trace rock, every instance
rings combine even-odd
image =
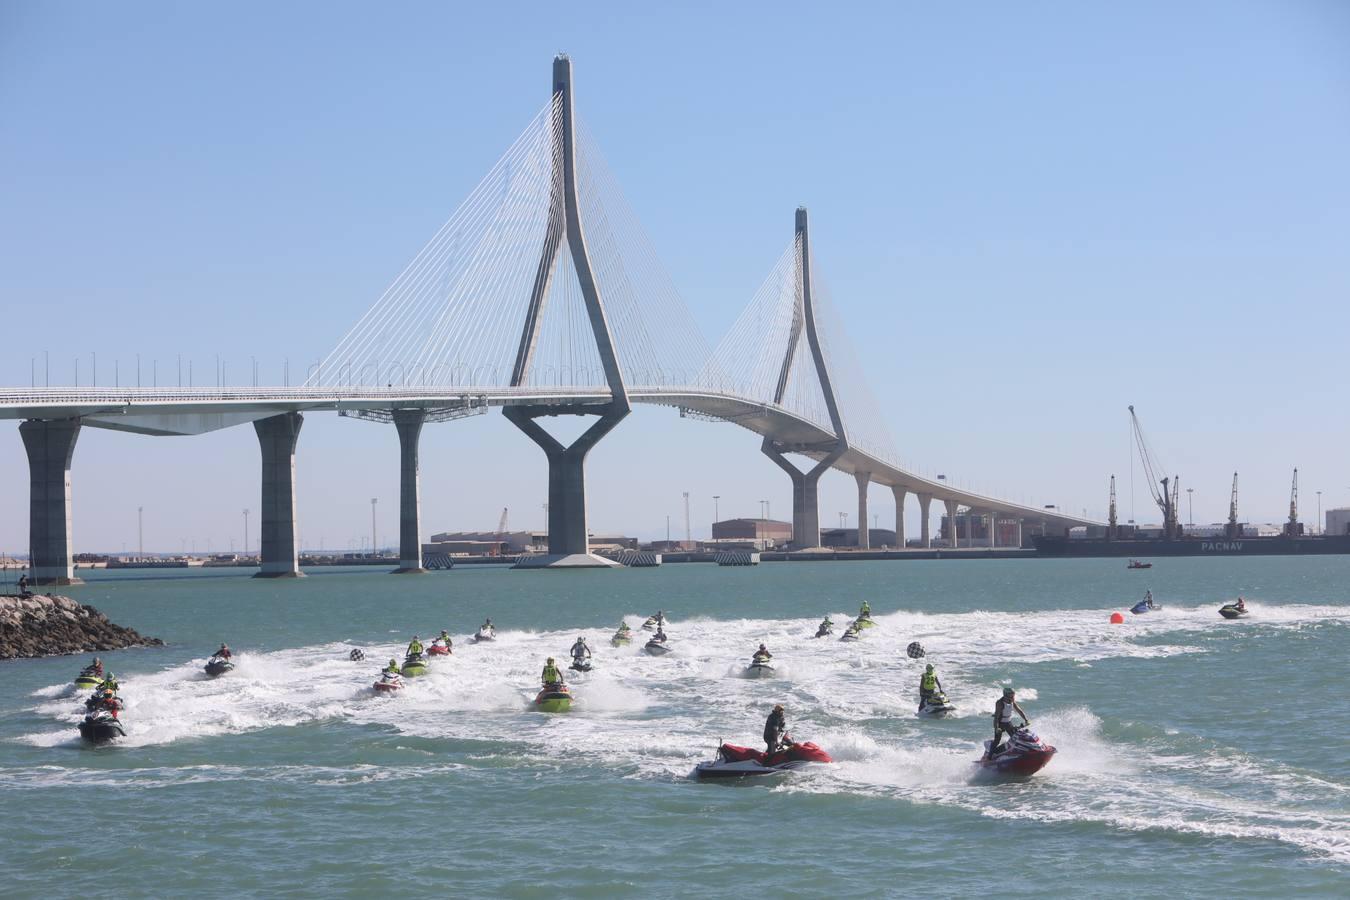
[[[163,642],[156,638],[147,638],[132,629],[117,625],[92,606],[79,604],[71,598],[57,595],[33,595],[28,597],[0,596],[0,659],[28,658],[76,653],[106,651],[138,646],[162,646]]]

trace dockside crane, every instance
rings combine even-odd
[[[1229,515],[1225,531],[1226,535],[1229,539],[1234,539],[1242,536],[1241,528],[1238,522],[1237,504],[1238,492],[1238,473],[1234,471],[1231,493]]]
[[[506,539],[509,512],[508,508],[503,508],[495,535],[495,546],[490,555],[500,555],[502,550],[502,545]]]
[[[1164,523],[1164,537],[1169,540],[1177,539],[1180,535],[1178,515],[1179,477],[1175,476],[1158,478],[1158,474],[1166,471],[1157,462],[1145,438],[1133,405],[1128,407],[1130,413],[1135,437],[1146,479],[1155,502],[1163,513]]]
[[[1118,523],[1117,512],[1116,480],[1114,474],[1110,477],[1110,489],[1109,510],[1107,536],[1107,540],[1114,540],[1117,536]]]
[[[1293,472],[1289,510],[1289,518],[1284,530],[1285,536],[1296,537],[1303,533],[1303,527],[1298,520],[1298,510],[1297,506],[1298,494],[1298,471],[1296,467]]]

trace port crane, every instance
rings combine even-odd
[[[1157,462],[1145,438],[1133,405],[1129,405],[1129,409],[1135,439],[1146,479],[1155,502],[1163,513],[1164,523],[1164,538],[1171,540],[1180,538],[1180,529],[1178,521],[1179,475],[1158,477],[1159,473],[1165,473],[1165,469]]]
[[[1116,479],[1113,473],[1110,479],[1110,489],[1109,512],[1107,534],[1108,540],[1114,540],[1117,536],[1118,525],[1117,510]]]
[[[1285,534],[1290,537],[1296,537],[1302,534],[1302,526],[1298,520],[1298,510],[1297,506],[1298,494],[1298,471],[1296,467],[1293,472],[1289,510],[1289,518],[1284,530]]]
[[[495,545],[491,552],[491,555],[500,555],[503,542],[504,542],[508,527],[508,519],[509,509],[504,507],[501,513],[495,536]]]
[[[1241,529],[1238,523],[1237,503],[1238,495],[1238,473],[1234,471],[1231,493],[1229,515],[1225,533],[1228,538],[1232,539],[1241,537]]]

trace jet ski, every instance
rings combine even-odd
[[[475,643],[495,641],[495,628],[480,628],[470,640]]]
[[[877,625],[870,616],[865,616],[861,615],[855,619],[853,624],[860,628],[858,629],[875,627]]]
[[[699,763],[694,770],[695,776],[700,779],[731,778],[770,775],[797,769],[812,763],[829,763],[834,761],[829,755],[815,744],[810,742],[794,743],[788,741],[783,748],[771,754],[745,747],[725,743],[721,744],[714,760]]]
[[[1142,600],[1138,603],[1130,608],[1130,612],[1137,615],[1147,613],[1162,608],[1155,603],[1153,606],[1149,606],[1148,600]]]
[[[667,621],[664,616],[653,615],[648,617],[641,626],[643,630],[654,631],[661,629]]]
[[[125,737],[126,733],[123,725],[113,710],[99,709],[88,713],[78,726],[81,737],[88,742],[96,744],[106,743],[116,738]]]
[[[669,653],[671,649],[665,640],[659,640],[653,636],[644,646],[645,653],[655,656],[661,656]]]
[[[573,657],[572,664],[568,667],[572,670],[583,672],[590,672],[593,667],[591,660],[585,657]]]
[[[833,633],[832,625],[822,622],[814,636],[815,638],[819,638],[827,636]]]
[[[1226,619],[1235,619],[1247,616],[1250,612],[1246,607],[1239,608],[1236,603],[1230,603],[1223,606],[1219,609],[1219,614]]]
[[[861,634],[860,630],[852,625],[851,624],[840,638],[840,641],[847,642],[855,642],[860,640]]]
[[[613,646],[620,646],[630,644],[632,640],[631,631],[618,631],[612,636],[610,641]]]
[[[97,669],[93,666],[86,666],[74,680],[74,685],[78,688],[91,690],[95,688],[102,682],[103,676],[101,669]]]
[[[981,772],[1000,775],[1024,777],[1031,776],[1047,765],[1057,751],[1024,726],[1017,731],[1015,736],[1001,746],[999,752],[991,757],[989,752],[993,741],[985,741],[985,756],[975,763]]]
[[[403,689],[405,685],[402,677],[399,673],[386,671],[381,672],[381,677],[373,685],[373,689],[379,693],[392,693]]]
[[[536,709],[543,712],[564,712],[570,709],[573,697],[568,687],[564,684],[560,683],[546,686],[538,693],[534,701]]]
[[[441,639],[437,638],[429,644],[426,651],[428,656],[444,656],[451,655],[451,650]]]
[[[205,671],[207,675],[214,678],[233,670],[234,664],[230,659],[218,656],[212,656],[205,665]]]
[[[416,677],[426,674],[427,670],[425,658],[419,654],[410,654],[406,656],[401,669],[402,675],[406,677]]]
[[[944,692],[939,691],[920,701],[918,708],[918,715],[938,718],[944,717],[955,711],[956,707],[949,702]]]
[[[745,671],[746,677],[753,678],[765,678],[774,677],[775,673],[775,669],[770,663],[768,657],[756,654],[752,659],[752,661]]]

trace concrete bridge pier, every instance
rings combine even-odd
[[[988,545],[991,550],[997,547],[997,526],[998,512],[990,510],[988,517],[989,528],[988,535]]]
[[[945,504],[948,524],[948,536],[952,548],[958,548],[960,543],[957,531],[957,524],[956,520],[958,508],[958,503],[954,500],[944,500]]]
[[[262,468],[261,489],[260,570],[254,577],[303,577],[299,569],[297,553],[294,480],[295,472],[295,450],[303,419],[300,412],[289,412],[254,421],[254,425],[260,444]]]
[[[792,546],[794,550],[808,549],[820,546],[819,532],[818,483],[821,476],[847,449],[843,442],[838,442],[828,454],[809,470],[802,471],[786,458],[782,450],[767,436],[762,443],[762,452],[790,476],[793,487],[793,529]]]
[[[868,500],[868,489],[870,482],[870,473],[864,472],[855,473],[855,477],[858,487],[858,533],[856,545],[859,549],[870,549],[870,534]]]
[[[420,433],[426,418],[426,411],[422,409],[396,409],[392,413],[400,444],[400,565],[391,574],[426,574],[421,553],[420,528],[420,480],[419,451]]]
[[[1023,547],[1023,520],[1020,518],[1015,519],[1016,531],[1016,547],[1020,549]]]
[[[906,544],[904,520],[905,504],[907,491],[904,487],[893,486],[892,490],[895,502],[895,532],[896,548],[904,549]]]
[[[933,496],[928,494],[917,494],[921,510],[921,529],[920,538],[922,547],[925,549],[931,548],[931,519],[930,510]]]
[[[517,564],[517,568],[607,568],[619,565],[589,552],[584,467],[587,454],[629,411],[626,403],[616,403],[569,446],[565,447],[534,420],[536,416],[558,414],[556,409],[548,407],[504,406],[504,415],[544,451],[549,463],[548,514],[548,554],[541,557],[524,557]]]
[[[84,583],[74,575],[72,542],[70,466],[81,425],[78,419],[60,420],[28,420],[20,424],[19,429],[28,459],[30,474],[29,544],[30,578],[34,585],[67,585]]]

